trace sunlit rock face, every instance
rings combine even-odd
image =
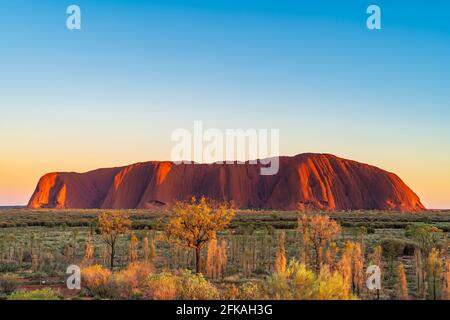
[[[48,173],[41,178],[28,204],[29,208],[149,208],[169,206],[178,200],[186,200],[193,196],[204,196],[218,200],[232,201],[236,208],[295,210],[309,211],[314,210],[341,210],[372,209],[404,211],[420,211],[425,209],[417,195],[396,175],[373,166],[344,159],[328,154],[313,154],[309,153],[288,157],[281,157],[278,174],[265,176],[260,174],[261,164],[175,164],[171,162],[149,162],[139,163],[124,167],[100,169],[84,173]]]

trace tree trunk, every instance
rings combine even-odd
[[[110,264],[110,268],[112,272],[114,268],[115,249],[115,246],[113,246],[115,245],[111,246]]]
[[[433,277],[433,300],[436,300],[437,293],[436,288],[436,277]]]
[[[201,251],[199,247],[197,247],[196,249],[195,247],[196,255],[196,272],[197,274],[201,272],[200,268],[201,258]]]
[[[316,259],[316,273],[319,274],[320,270],[320,268],[322,260],[322,253],[321,246],[319,245],[315,245]]]

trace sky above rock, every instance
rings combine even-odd
[[[0,53],[0,205],[26,204],[40,176],[52,171],[85,171],[101,167],[119,166],[141,161],[169,159],[172,146],[170,135],[177,128],[191,129],[195,120],[202,120],[206,128],[280,128],[280,154],[291,155],[307,152],[323,152],[372,164],[397,174],[419,195],[425,206],[433,208],[450,208],[450,32],[450,3],[443,1],[374,1],[381,8],[382,30],[367,30],[367,1],[352,0],[341,3],[334,1],[233,0],[191,1],[74,1],[82,10],[82,29],[69,31],[66,27],[66,2],[48,1],[17,1],[0,4],[0,36],[3,44]]]

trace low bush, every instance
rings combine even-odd
[[[131,264],[125,269],[118,272],[114,273],[110,279],[111,294],[114,298],[121,299],[126,299],[139,298],[143,293],[141,289],[145,286],[146,280],[148,277],[154,270],[153,266],[148,263],[139,262]]]
[[[180,272],[177,291],[178,293],[178,298],[182,300],[211,300],[219,298],[219,293],[216,287],[209,282],[204,278],[202,274],[193,274],[189,271],[184,271]]]
[[[413,256],[415,251],[418,245],[413,242],[409,241],[405,241],[405,247],[404,245],[403,255],[408,256]]]
[[[20,283],[21,279],[20,277],[14,274],[8,273],[0,275],[0,292],[5,294],[8,295],[15,291],[18,287]]]
[[[177,295],[177,287],[178,279],[170,273],[164,272],[157,274],[153,274],[149,276],[146,283],[145,292],[144,298],[154,300],[172,300],[176,299]]]
[[[262,295],[261,288],[257,283],[249,282],[247,282],[241,285],[242,286],[237,287],[233,285],[231,287],[226,295],[228,299],[235,300],[254,300],[261,299]]]
[[[91,294],[95,296],[104,297],[111,297],[112,295],[110,284],[111,271],[105,268],[100,265],[93,265],[82,269],[81,271],[82,281],[82,286],[86,288],[89,292]]]
[[[405,249],[406,243],[406,241],[399,239],[382,239],[381,242],[382,251],[384,256],[391,259],[402,255]]]
[[[0,273],[12,273],[17,271],[21,268],[20,267],[17,263],[5,262],[0,264]]]
[[[62,299],[60,295],[49,288],[43,288],[45,289],[41,289],[30,291],[17,291],[12,293],[8,298],[8,300],[58,300]]]
[[[337,272],[330,273],[327,267],[322,268],[318,275],[306,268],[305,264],[300,264],[293,260],[290,263],[285,273],[281,274],[276,273],[268,277],[262,285],[263,297],[269,299],[277,300],[281,299],[286,300],[290,299],[301,300],[344,300],[355,299],[356,297],[349,293],[345,282],[342,276]]]

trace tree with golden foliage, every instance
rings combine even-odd
[[[439,292],[438,288],[440,284],[442,276],[442,270],[443,266],[442,261],[439,250],[433,247],[427,259],[427,273],[430,292],[434,301],[438,298],[438,292]]]
[[[302,242],[301,244],[300,255],[300,260],[304,265],[308,266],[309,262],[309,256],[311,243],[310,239],[310,235],[309,220],[307,215],[305,214],[304,214],[299,217],[298,224],[298,232],[300,233]]]
[[[228,226],[235,214],[235,210],[226,202],[214,205],[204,197],[197,200],[194,196],[190,202],[177,202],[172,209],[172,215],[168,222],[165,233],[169,240],[181,246],[187,247],[195,250],[196,264],[196,272],[200,274],[201,258],[201,250],[211,239],[215,238],[216,232],[225,228]]]
[[[109,252],[108,247],[107,245],[103,245],[100,252],[100,260],[102,265],[105,266],[109,264],[110,262]]]
[[[352,282],[353,278],[352,273],[352,261],[353,243],[351,242],[346,242],[343,249],[342,248],[342,253],[341,258],[338,264],[338,269],[342,277],[344,284],[343,283],[344,294],[348,295],[349,294],[352,287]]]
[[[94,257],[94,247],[91,234],[90,233],[86,242],[85,255],[84,259],[90,264],[92,261]]]
[[[345,286],[346,290],[351,291],[358,294],[362,291],[364,282],[364,258],[362,255],[361,244],[351,241],[347,241],[344,246],[341,258],[338,264],[338,268],[345,282]]]
[[[353,284],[353,292],[357,294],[359,296],[363,288],[364,278],[364,258],[361,243],[354,243],[352,255],[352,262]]]
[[[138,243],[139,243],[138,239],[134,233],[132,232],[130,236],[129,253],[129,259],[131,263],[136,262],[138,259]]]
[[[154,237],[152,237],[150,244],[150,248],[149,255],[150,259],[154,259],[155,258],[157,254],[156,249],[156,241]]]
[[[144,261],[148,261],[150,257],[149,240],[147,236],[145,236],[142,241],[142,251],[143,259]]]
[[[320,267],[323,262],[323,251],[326,245],[331,241],[341,232],[341,228],[339,224],[326,215],[320,215],[308,216],[304,214],[298,219],[298,228],[299,232],[303,233],[304,243],[311,243],[313,249],[315,253],[316,261],[316,270],[317,274],[320,270]],[[307,239],[304,239],[306,235]]]
[[[131,227],[131,222],[127,216],[118,212],[112,211],[101,213],[98,217],[98,226],[103,240],[107,246],[109,251],[110,261],[110,269],[113,270],[114,266],[114,261],[116,253],[116,246],[118,238],[122,235],[128,232]]]
[[[443,280],[442,293],[441,298],[445,300],[450,300],[450,258],[447,257],[445,260],[444,270],[443,275]]]
[[[217,272],[216,274],[217,268],[216,269],[217,261],[217,241],[215,237],[209,241],[207,249],[207,255],[206,272],[207,276],[211,278],[216,278],[217,276]]]
[[[216,238],[209,241],[208,246],[207,254],[206,273],[210,278],[217,279],[223,277],[225,267],[227,263],[226,246],[226,240],[222,239],[220,244],[218,244]]]
[[[417,295],[423,297],[425,296],[425,289],[424,270],[423,266],[421,249],[417,247],[416,247],[414,251],[414,262],[413,264],[416,277]]]
[[[336,271],[337,257],[339,252],[339,248],[333,240],[328,246],[326,249],[325,254],[325,264],[329,266],[331,272],[332,272]]]
[[[399,263],[398,268],[398,275],[397,294],[397,298],[400,300],[409,300],[409,296],[408,291],[407,282],[405,270],[405,267],[403,263]]]
[[[220,267],[219,272],[219,276],[223,278],[224,276],[226,267],[228,262],[227,249],[227,241],[224,239],[222,239],[220,245],[218,252],[218,264]]]
[[[282,231],[278,234],[278,244],[276,257],[275,262],[275,272],[281,275],[285,273],[286,269],[286,263],[285,242],[285,233],[286,232]]]
[[[369,257],[370,263],[375,265],[379,267],[380,271],[380,276],[382,279],[383,275],[383,271],[382,254],[382,247],[379,245],[377,245],[373,250]],[[380,293],[381,289],[377,289],[377,299],[380,299]]]

